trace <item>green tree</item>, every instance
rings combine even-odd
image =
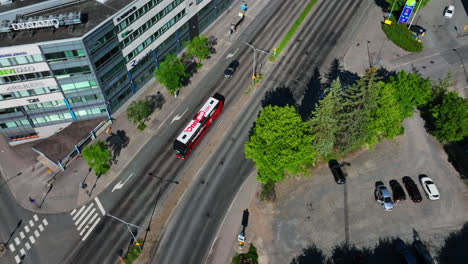
[[[183,83],[187,75],[184,66],[178,57],[174,54],[168,54],[163,62],[159,64],[159,69],[155,67],[155,73],[154,75],[157,81],[165,86],[170,92],[172,95],[177,90],[183,87]]]
[[[412,116],[414,111],[414,108],[423,105],[427,103],[431,96],[432,91],[430,79],[424,79],[415,73],[407,74],[402,70],[398,73],[396,77],[390,77],[390,83],[395,87],[397,98],[399,102],[402,115],[402,119],[408,118]]]
[[[85,146],[82,152],[82,157],[86,160],[89,167],[93,169],[97,175],[104,174],[110,167],[109,162],[110,154],[109,150],[106,149],[104,141],[100,140],[94,144],[90,146]]]
[[[186,49],[185,55],[186,55],[192,58],[197,57],[200,61],[199,65],[201,65],[201,61],[207,58],[208,55],[210,55],[209,45],[209,41],[207,37],[203,35],[201,35],[194,37],[191,41],[187,41],[182,45],[186,46],[187,51]]]
[[[441,104],[433,105],[430,111],[434,119],[435,130],[431,133],[442,142],[459,141],[468,136],[468,100],[460,97],[458,95],[455,91],[450,91],[443,96]]]
[[[137,101],[133,101],[127,109],[126,111],[127,113],[127,117],[131,122],[135,124],[138,123],[138,129],[142,131],[146,126],[144,123],[147,117],[151,114],[152,110],[152,103],[147,99],[142,99]]]
[[[368,139],[365,141],[371,146],[372,146],[378,143],[383,139],[393,139],[396,135],[401,135],[404,131],[402,124],[401,112],[399,103],[395,96],[395,88],[391,84],[380,82],[378,84],[378,98],[376,107],[371,110],[371,120],[368,124]]]
[[[402,10],[405,5],[405,2],[406,4],[407,0],[386,0],[386,1],[389,5],[388,9],[390,10],[392,7],[393,3],[395,3],[394,8],[393,10],[396,11]],[[430,0],[422,0],[421,7],[421,8],[427,5],[429,1]],[[416,3],[416,4],[413,11],[414,12],[419,5],[419,0],[418,1],[414,0]],[[399,17],[399,14],[398,15]]]
[[[315,152],[312,145],[314,137],[310,128],[306,123],[302,121],[300,115],[296,112],[294,107],[288,106],[283,107],[273,106],[264,107],[256,121],[251,138],[245,144],[245,151],[246,157],[254,161],[258,170],[257,180],[265,184],[271,181],[276,182],[280,181],[285,177],[284,173],[291,173],[295,175],[298,173],[307,173],[307,169],[306,165],[314,162]]]
[[[339,130],[340,121],[339,120],[340,114],[343,108],[342,105],[342,87],[339,78],[338,78],[332,82],[331,86],[327,89],[325,97],[318,103],[308,122],[308,123],[312,130],[312,132],[315,136],[313,143],[317,157],[326,160],[332,155],[334,148],[336,134]]]

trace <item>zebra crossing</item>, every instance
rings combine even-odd
[[[105,215],[105,211],[99,199],[96,197],[93,202],[83,206],[78,209],[74,209],[70,214],[80,236],[82,237],[82,241],[85,241],[92,231],[97,225],[101,219]],[[102,214],[100,216],[99,212]]]
[[[19,230],[19,236],[14,237],[12,242],[8,244],[8,247],[12,253],[18,253],[14,257],[16,263],[21,263],[26,255],[26,251],[31,249],[36,242],[40,235],[40,232],[43,232],[48,224],[47,218],[40,220],[38,216],[35,214],[32,219],[26,222],[26,224],[20,232]]]

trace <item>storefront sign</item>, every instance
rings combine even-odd
[[[43,62],[39,63],[37,63],[26,65],[0,68],[0,77],[16,75],[21,74],[23,74],[35,72],[48,71],[49,69],[47,63]]]
[[[63,100],[64,98],[63,94],[59,92],[53,92],[55,93],[50,93],[46,94],[38,95],[31,97],[26,97],[18,98],[14,99],[2,100],[2,104],[0,106],[1,109],[19,106],[34,104],[53,101],[59,100]]]
[[[27,90],[46,87],[55,86],[59,86],[54,78],[46,78],[48,79],[37,80],[25,82],[8,84],[0,85],[0,93],[9,93],[19,91]],[[2,103],[4,102],[3,100]]]
[[[20,56],[31,55],[41,54],[41,52],[38,46],[30,45],[26,45],[22,46],[18,46],[5,48],[0,48],[0,58],[4,58]]]
[[[59,26],[59,20],[57,19],[50,19],[48,20],[41,20],[28,22],[14,23],[11,24],[12,28],[17,31],[19,30],[34,29],[40,28],[53,27],[58,28]]]

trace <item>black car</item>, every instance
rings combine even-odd
[[[336,182],[336,183],[340,184],[344,184],[345,183],[345,179],[344,174],[338,161],[334,160],[330,160],[328,164],[331,171],[333,175]]]
[[[423,35],[424,35],[426,31],[427,30],[422,27],[423,26],[416,25],[411,25],[410,28],[410,30],[418,34]]]
[[[232,77],[233,74],[236,70],[239,65],[239,62],[237,60],[233,60],[229,65],[224,72],[224,74],[225,78],[229,78]]]
[[[402,186],[399,184],[397,180],[391,180],[389,183],[392,190],[394,203],[396,203],[402,200],[406,200],[406,195],[404,191]]]
[[[404,184],[409,196],[413,201],[413,202],[418,203],[422,201],[422,197],[418,188],[414,181],[408,176],[404,176],[402,180],[403,180],[403,184]]]

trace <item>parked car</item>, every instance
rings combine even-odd
[[[344,174],[338,161],[334,160],[330,160],[328,164],[331,171],[334,177],[335,182],[339,184],[343,184],[345,183],[345,179]]]
[[[433,182],[431,178],[424,174],[420,174],[422,175],[419,175],[419,179],[424,191],[425,191],[427,198],[431,200],[436,200],[440,199],[440,195],[438,190],[436,186]]]
[[[421,26],[417,25],[411,25],[410,28],[410,30],[418,34],[423,35],[425,34],[426,30],[426,29]]]
[[[381,204],[383,208],[387,211],[391,211],[393,209],[394,205],[391,198],[390,194],[385,186],[383,182],[379,181],[377,182],[376,183],[376,188],[374,194],[376,201]]]
[[[225,78],[229,78],[232,77],[233,74],[236,70],[239,65],[239,62],[237,60],[233,60],[229,65],[224,72],[224,74]]]
[[[434,262],[433,258],[430,254],[425,245],[419,240],[415,240],[412,244],[413,246],[422,258],[423,259],[425,264],[434,264]]]
[[[396,252],[399,253],[404,261],[403,263],[412,264],[417,264],[416,257],[410,252],[409,248],[406,244],[405,242],[404,242],[400,239],[396,239],[395,242],[394,247]]]
[[[449,6],[445,8],[444,13],[444,17],[448,18],[452,18],[454,13],[454,9],[455,9],[453,5],[449,5]]]
[[[409,196],[412,200],[413,202],[418,203],[422,201],[422,198],[418,188],[414,181],[408,176],[406,176],[402,178],[403,182],[403,183],[407,191]]]
[[[399,184],[397,180],[391,180],[389,183],[392,190],[393,196],[393,201],[396,203],[402,200],[406,200],[406,195],[404,191],[402,186]]]

